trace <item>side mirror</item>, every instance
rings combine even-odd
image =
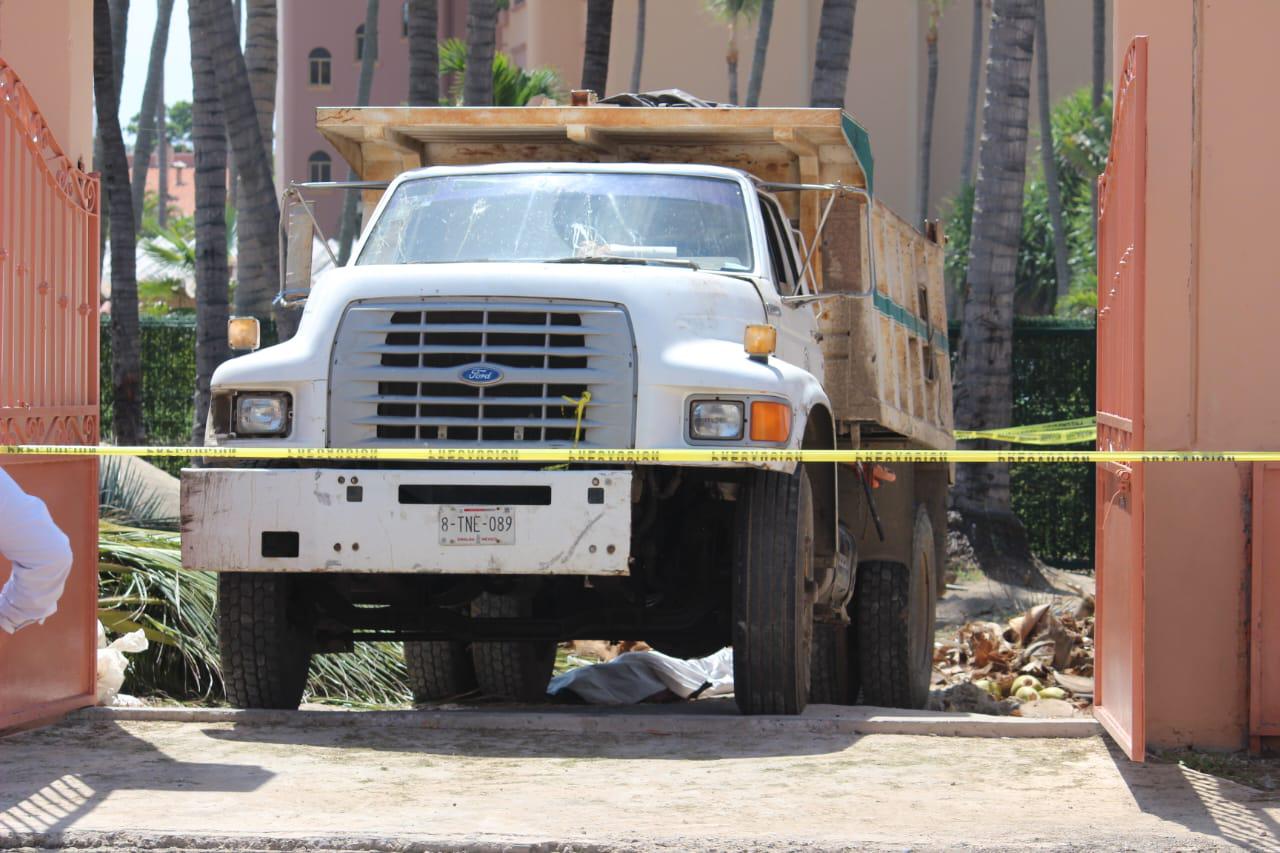
[[[315,220],[309,204],[293,186],[283,193],[281,202],[280,249],[280,287],[276,302],[289,307],[306,300],[311,288],[313,241],[317,230]]]

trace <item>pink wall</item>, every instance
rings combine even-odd
[[[1119,56],[1135,34],[1150,36],[1145,429],[1148,450],[1259,450],[1280,448],[1280,394],[1274,366],[1280,362],[1280,340],[1273,329],[1280,312],[1280,289],[1269,247],[1274,241],[1270,213],[1280,182],[1269,167],[1280,121],[1274,109],[1274,84],[1280,60],[1266,38],[1280,26],[1280,5],[1266,0],[1196,0],[1182,5],[1159,0],[1117,0],[1113,48]],[[1247,744],[1249,672],[1249,620],[1251,467],[1243,464],[1147,465],[1145,543],[1147,734],[1151,746],[1188,745],[1235,749]]]
[[[93,140],[92,41],[92,4],[81,0],[0,0],[0,57],[18,72],[39,104],[43,116],[63,150],[73,162],[81,160],[91,169]]]
[[[291,181],[308,180],[308,159],[315,150],[330,154],[333,180],[347,179],[347,164],[314,128],[315,108],[322,106],[347,106],[355,104],[360,67],[355,55],[355,31],[364,21],[365,4],[341,0],[278,0],[279,58],[277,85],[277,183],[281,189]],[[404,105],[408,94],[408,43],[402,32],[403,0],[383,0],[379,9],[379,55],[375,68],[370,106]],[[465,33],[465,0],[441,0],[439,28],[440,40]],[[316,47],[325,47],[331,54],[331,86],[313,87],[309,84],[308,55]],[[341,199],[339,193],[316,194],[319,222],[330,237],[336,238]]]

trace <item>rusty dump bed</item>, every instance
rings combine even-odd
[[[813,267],[820,291],[850,294],[818,303],[821,321],[826,368],[824,381],[839,420],[851,438],[933,448],[953,447],[950,370],[947,346],[942,248],[874,199],[874,164],[866,131],[839,109],[626,107],[597,105],[585,107],[466,108],[382,107],[317,109],[317,127],[363,180],[389,180],[406,170],[432,165],[475,165],[505,162],[609,162],[698,163],[738,168],[770,183],[839,184],[862,191],[839,193],[830,208]],[[812,245],[831,194],[822,190],[777,192],[807,246]]]

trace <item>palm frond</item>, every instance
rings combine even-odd
[[[164,496],[160,494],[147,482],[138,469],[121,457],[106,457],[101,460],[99,472],[99,498],[100,516],[104,519],[121,524],[158,530],[177,530],[178,520],[165,506]]]

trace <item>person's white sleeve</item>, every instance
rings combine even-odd
[[[4,470],[0,468],[0,554],[12,564],[11,576],[0,591],[0,629],[12,633],[29,624],[40,622],[55,612],[72,564],[72,553],[68,538],[53,521],[43,501],[25,493]]]

